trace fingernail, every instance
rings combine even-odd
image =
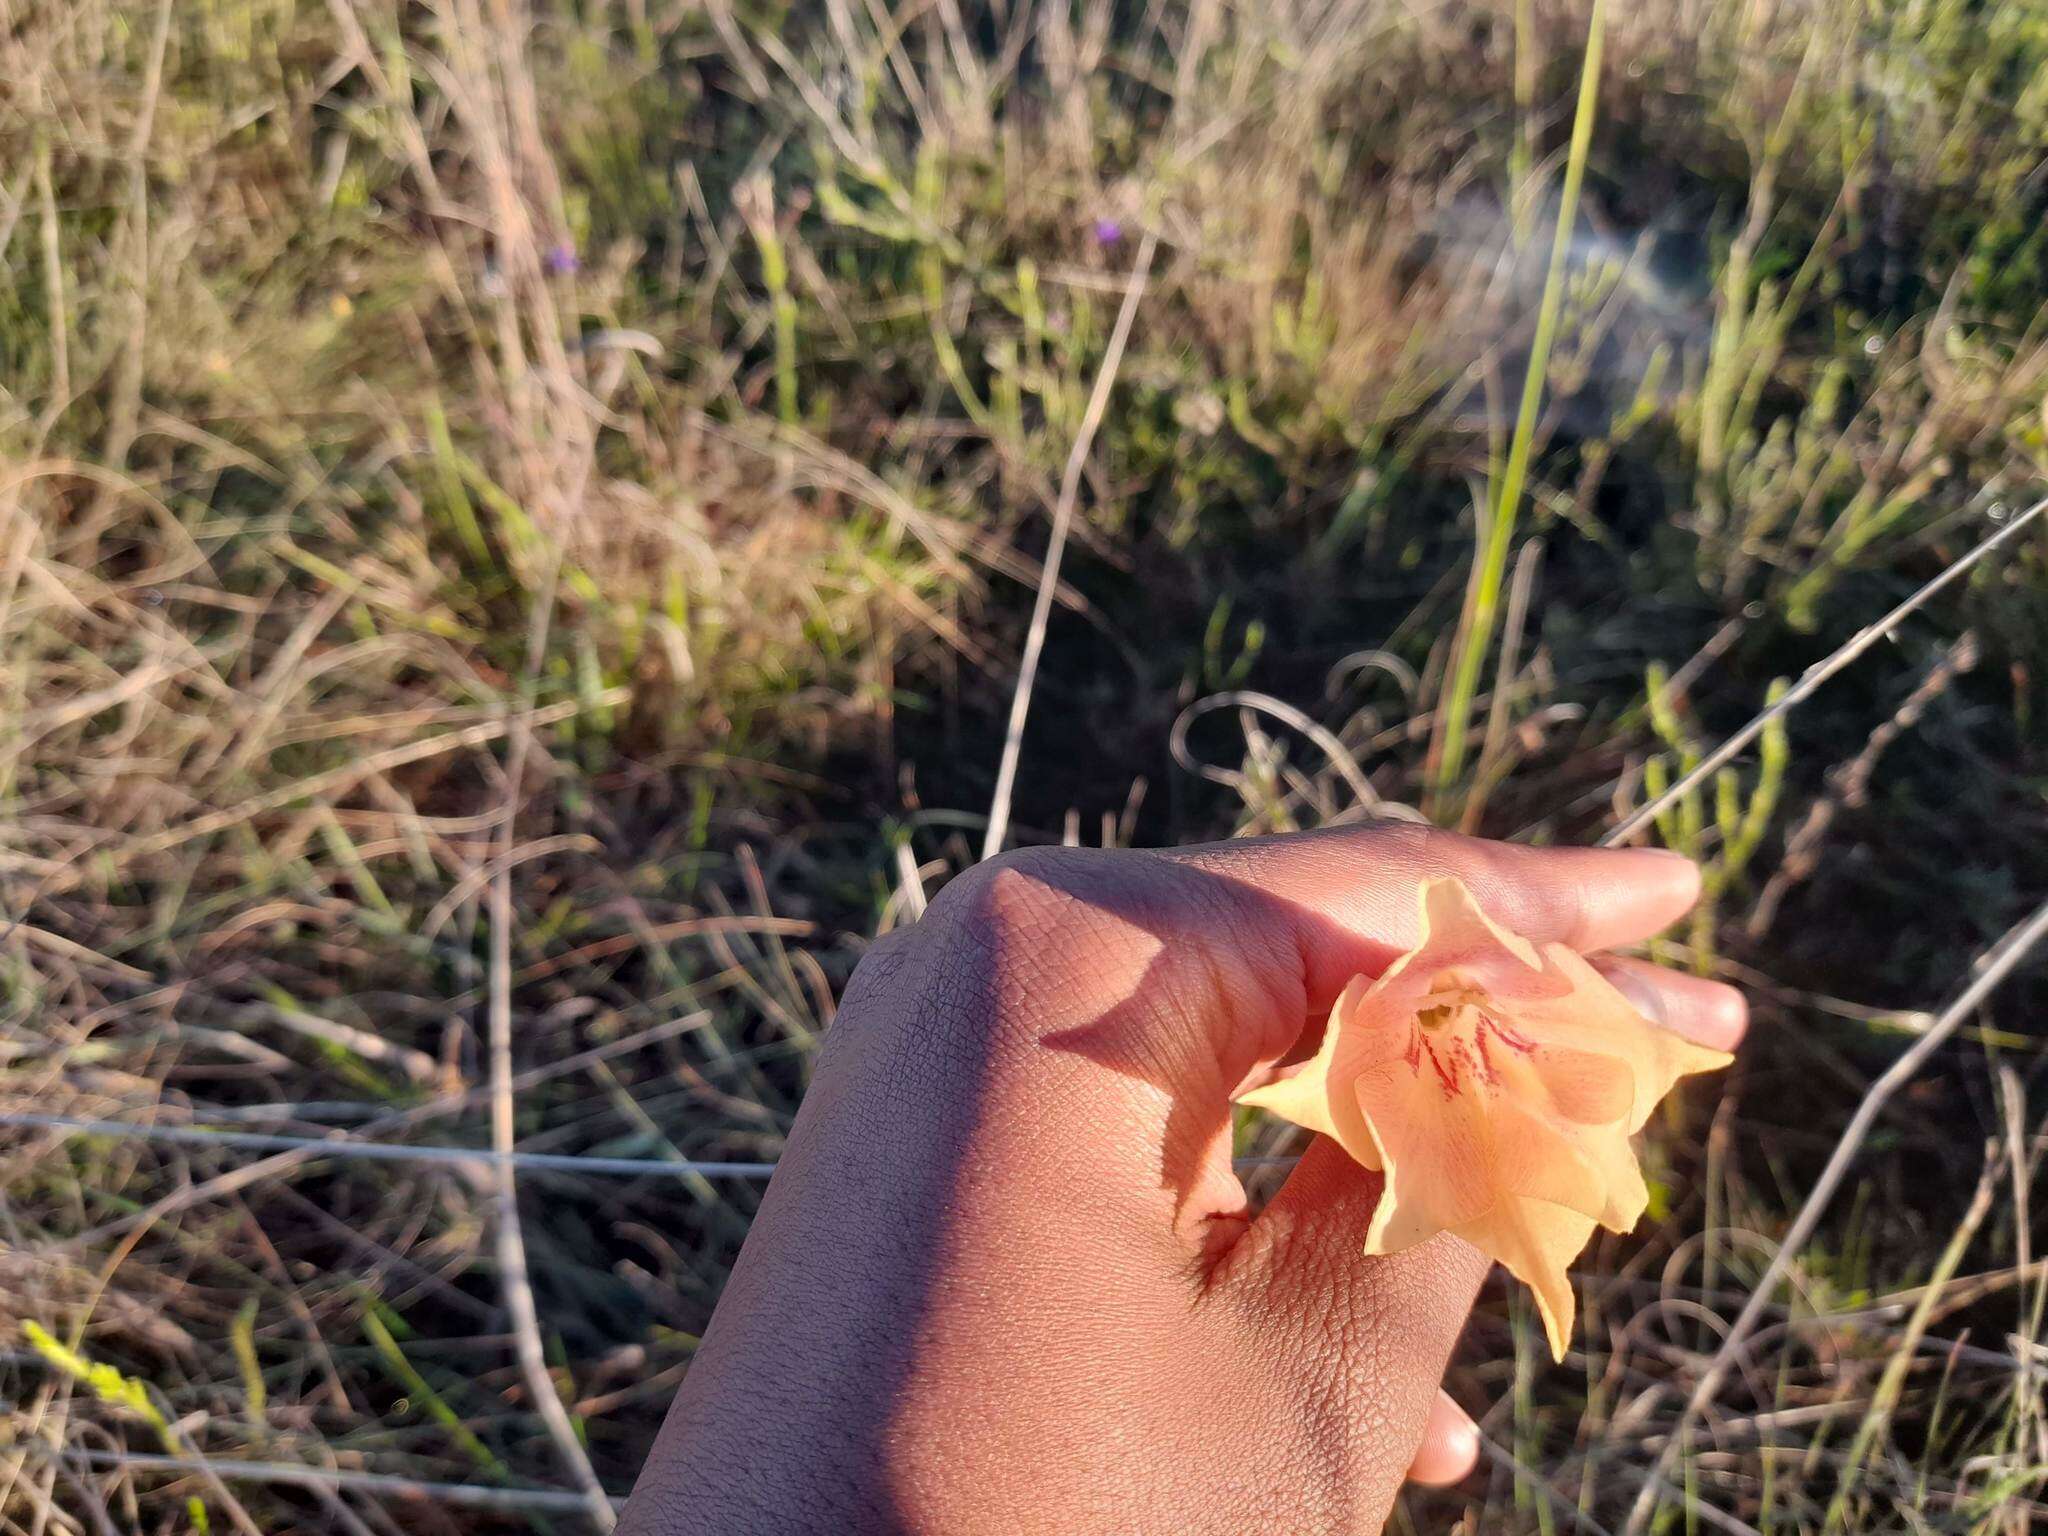
[[[1479,1450],[1479,1437],[1477,1425],[1462,1415],[1454,1424],[1447,1426],[1443,1434],[1443,1445],[1454,1459],[1467,1463],[1476,1462]]]
[[[1637,1011],[1654,1024],[1667,1027],[1669,1023],[1665,997],[1661,989],[1638,973],[1628,969],[1620,969],[1607,973],[1607,979]]]

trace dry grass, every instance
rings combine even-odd
[[[499,1143],[538,1153],[771,1161],[859,946],[977,852],[1052,512],[1072,518],[1011,806],[1014,836],[1152,841],[1323,823],[1420,802],[1463,583],[1528,365],[1586,16],[1581,4],[1052,6],[747,8],[471,0],[75,0],[0,8],[0,1111],[487,1146],[496,1026]],[[1609,13],[1603,86],[1530,461],[1522,543],[1444,817],[1500,835],[1592,841],[1811,664],[2035,496],[2048,453],[2047,20],[2037,8],[1658,1]],[[623,1492],[714,1300],[755,1198],[746,1182],[520,1174],[530,1329],[489,1172],[139,1142],[37,1129],[0,1139],[0,1519],[7,1529],[467,1529],[577,1516],[578,1459]],[[1714,869],[1715,906],[1668,956],[1751,987],[1760,1039],[1717,1102],[1682,1105],[1658,1134],[1658,1220],[1587,1255],[1582,1352],[1550,1369],[1517,1297],[1491,1295],[1454,1378],[1499,1450],[1473,1486],[1402,1513],[1413,1529],[1616,1529],[1870,1083],[2040,895],[2048,557],[2024,533],[1657,824]],[[1660,1529],[2021,1531],[2044,1504],[2038,980],[2017,979],[1970,1017],[1872,1129],[1847,1193],[1783,1260],[1755,1331],[1676,1449]],[[1140,239],[1159,250],[1093,446],[1060,496]],[[285,1485],[251,1464],[338,1473]]]

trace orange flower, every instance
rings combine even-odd
[[[1376,980],[1355,977],[1336,1005],[1317,1055],[1240,1099],[1335,1139],[1361,1164],[1384,1173],[1385,1187],[1367,1234],[1366,1254],[1394,1253],[1446,1230],[1470,1241],[1533,1287],[1553,1355],[1561,1360],[1576,1311],[1567,1269],[1600,1224],[1620,1233],[1634,1228],[1649,1198],[1629,1140],[1680,1076],[1722,1068],[1733,1058],[1688,1042],[1646,1020],[1578,953],[1560,944],[1536,945],[1493,924],[1461,881],[1444,877],[1422,886],[1422,940]]]

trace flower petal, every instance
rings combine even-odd
[[[1357,1099],[1384,1170],[1385,1184],[1368,1230],[1365,1251],[1369,1254],[1393,1253],[1487,1214],[1501,1199],[1493,1133],[1486,1123],[1485,1106],[1475,1093],[1447,1086],[1433,1066],[1412,1067],[1405,1061],[1395,1061],[1363,1075],[1356,1082]]]
[[[1609,1125],[1624,1120],[1630,1115],[1636,1090],[1636,1075],[1629,1062],[1621,1056],[1542,1043],[1518,1064],[1534,1078],[1539,1100],[1562,1119],[1583,1126]]]
[[[1499,926],[1486,914],[1464,884],[1452,877],[1424,881],[1420,892],[1422,937],[1416,949],[1396,963],[1395,969],[1423,974],[1454,971],[1498,997],[1561,996],[1569,991],[1569,984],[1552,977],[1537,946]]]
[[[1341,998],[1315,1056],[1242,1099],[1335,1138],[1386,1181],[1364,1245],[1368,1254],[1395,1252],[1447,1230],[1475,1243],[1533,1288],[1553,1353],[1562,1358],[1576,1308],[1567,1268],[1599,1225],[1630,1231],[1649,1199],[1630,1139],[1679,1076],[1722,1068],[1732,1059],[1654,1026],[1577,953],[1562,945],[1536,945],[1495,925],[1461,882],[1443,878],[1421,887],[1421,940],[1376,980],[1356,979]]]
[[[1370,1025],[1357,1022],[1358,1007],[1370,989],[1365,977],[1357,977],[1347,987],[1333,1010],[1316,1055],[1284,1071],[1269,1084],[1239,1095],[1238,1102],[1262,1108],[1308,1130],[1332,1137],[1366,1168],[1379,1168],[1377,1149],[1358,1106],[1352,1084],[1358,1073],[1371,1064],[1371,1051],[1387,1047]]]
[[[1619,1234],[1633,1231],[1649,1203],[1649,1194],[1634,1147],[1620,1125],[1587,1132],[1576,1140],[1580,1153],[1599,1168],[1607,1203],[1596,1214],[1600,1224]]]
[[[1503,1203],[1480,1219],[1455,1229],[1456,1234],[1493,1256],[1533,1291],[1554,1360],[1563,1360],[1575,1321],[1575,1298],[1567,1267],[1583,1249],[1594,1231],[1594,1221],[1580,1213],[1541,1201],[1520,1200]]]
[[[1585,1128],[1555,1121],[1532,1107],[1500,1097],[1490,1106],[1489,1127],[1493,1139],[1496,1183],[1502,1197],[1557,1204],[1603,1224],[1622,1213],[1615,1196],[1616,1169]],[[1617,1131],[1616,1138],[1633,1171],[1633,1155]]]
[[[1640,1131],[1657,1103],[1666,1095],[1679,1077],[1724,1068],[1734,1059],[1729,1054],[1699,1046],[1644,1019],[1608,981],[1579,955],[1562,946],[1545,946],[1545,959],[1571,986],[1567,998],[1534,1000],[1520,1006],[1514,1014],[1514,1025],[1541,1046],[1613,1056],[1627,1063],[1634,1077],[1634,1091],[1627,1119],[1628,1132]]]
[[[1366,1254],[1393,1253],[1450,1230],[1504,1265],[1534,1291],[1553,1355],[1561,1359],[1576,1309],[1567,1269],[1599,1224],[1627,1230],[1648,1201],[1632,1152],[1618,1125],[1594,1132],[1553,1123],[1505,1096],[1488,1101],[1473,1093],[1445,1095],[1401,1091],[1398,1064],[1360,1081],[1385,1170],[1385,1187],[1368,1232]]]

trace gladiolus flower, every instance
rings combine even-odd
[[[1567,1269],[1599,1226],[1626,1233],[1641,1217],[1649,1198],[1630,1140],[1679,1077],[1726,1067],[1731,1056],[1695,1045],[1647,1021],[1581,955],[1561,944],[1535,944],[1494,924],[1459,880],[1445,877],[1421,888],[1422,937],[1378,978],[1354,977],[1335,1007],[1317,1053],[1241,1099],[1336,1140],[1361,1164],[1384,1174],[1384,1189],[1368,1230],[1365,1254],[1392,1254],[1447,1230],[1476,1245],[1533,1288],[1553,1355],[1561,1360],[1576,1311]]]

